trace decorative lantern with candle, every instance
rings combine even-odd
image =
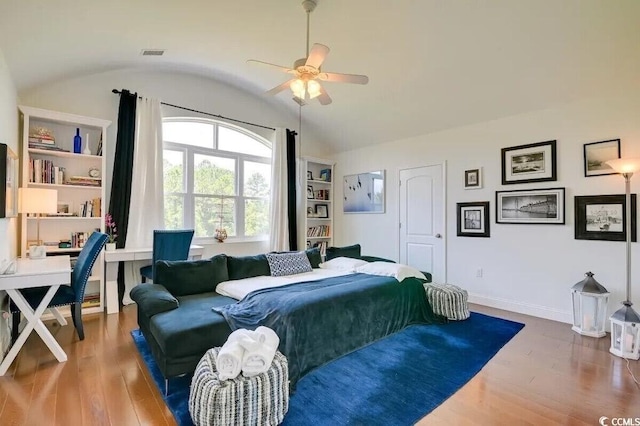
[[[582,335],[594,337],[602,337],[606,336],[605,328],[606,320],[606,313],[609,294],[608,290],[596,281],[592,272],[586,272],[586,278],[572,287],[573,317],[573,330]]]

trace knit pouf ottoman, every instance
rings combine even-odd
[[[470,315],[468,308],[468,295],[467,291],[457,286],[450,284],[425,283],[424,286],[428,300],[435,314],[446,316],[449,320],[466,320]]]
[[[209,349],[199,362],[192,378],[189,400],[189,411],[195,426],[227,425],[279,425],[288,411],[289,395],[288,364],[285,356],[277,351],[271,366],[267,372],[251,377],[244,377],[240,375],[234,379],[223,381],[219,381],[216,366],[216,360],[220,347]]]

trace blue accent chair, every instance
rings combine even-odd
[[[80,340],[84,340],[84,335],[82,319],[82,305],[87,282],[94,264],[101,251],[109,238],[106,234],[98,232],[94,232],[90,236],[80,252],[74,268],[71,274],[71,286],[61,285],[56,292],[48,306],[50,308],[68,305],[71,305],[71,311],[72,319]],[[35,287],[20,290],[23,295],[32,308],[35,309],[41,302],[50,287]],[[18,325],[20,321],[20,312],[16,305],[11,302],[11,310],[13,314],[13,321],[12,338],[14,342],[18,336]]]
[[[154,267],[157,261],[162,260],[174,261],[183,260],[187,260],[194,233],[194,230],[154,230],[153,241],[153,245],[152,264],[141,268],[140,272],[143,284],[148,279],[155,281],[155,276]]]

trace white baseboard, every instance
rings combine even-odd
[[[572,313],[569,311],[562,311],[542,306],[519,302],[511,300],[496,298],[492,298],[470,293],[469,296],[469,302],[481,305],[523,314],[546,319],[572,324]]]

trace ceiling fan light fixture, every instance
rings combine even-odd
[[[307,91],[310,99],[314,99],[315,98],[321,94],[321,87],[319,83],[317,81],[313,80],[309,80],[307,83]]]
[[[291,83],[290,87],[295,97],[297,97],[301,99],[305,99],[306,91],[306,85],[304,81],[300,79],[296,79]]]

